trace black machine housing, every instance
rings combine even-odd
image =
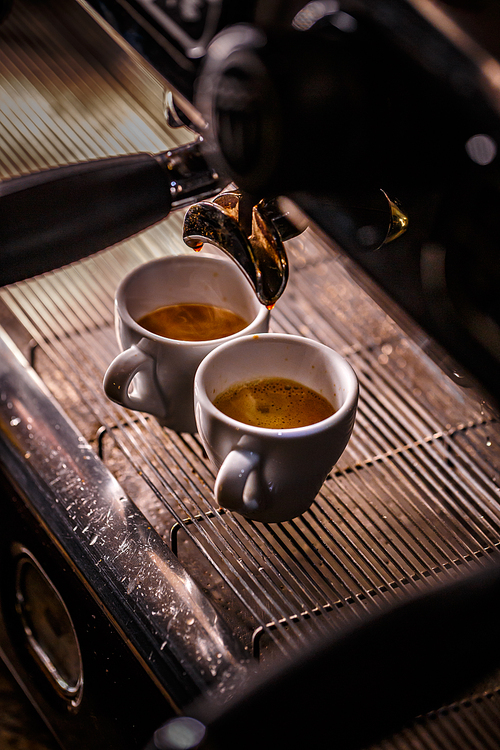
[[[500,358],[499,266],[497,212],[499,197],[498,145],[500,136],[500,98],[494,78],[499,61],[500,10],[495,0],[478,2],[418,0],[287,2],[213,0],[148,2],[144,0],[91,0],[92,9],[167,80],[174,94],[176,116],[204,134],[214,164],[242,189],[257,197],[287,195],[354,258],[393,299],[459,362],[455,370],[464,383],[471,372],[496,400],[499,394]],[[392,243],[384,244],[387,222],[381,190],[399,205],[409,220],[407,232]]]

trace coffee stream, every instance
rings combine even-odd
[[[238,421],[254,426],[275,429],[289,429],[314,424],[332,415],[335,411],[331,403],[319,393],[296,381],[278,377],[276,378],[263,378],[234,385],[218,395],[213,404],[226,415]]]
[[[227,337],[245,328],[249,323],[239,315],[228,309],[207,304],[191,303],[185,303],[165,306],[157,309],[140,318],[137,322],[143,327],[155,334],[172,339],[188,341],[205,341]]]

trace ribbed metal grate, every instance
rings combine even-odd
[[[411,728],[401,732],[392,738],[374,746],[371,750],[426,750],[430,748],[437,750],[464,748],[468,750],[497,750],[500,734],[498,723],[498,717],[500,709],[500,696],[498,692],[486,692],[485,694],[441,709],[417,720]]]
[[[28,356],[51,392],[194,578],[222,611],[246,649],[263,658],[280,651],[290,653],[315,633],[338,627],[344,620],[446,576],[491,554],[500,543],[499,427],[478,394],[453,384],[353,279],[338,252],[312,231],[287,244],[292,267],[290,285],[273,314],[272,330],[301,334],[320,340],[344,354],[356,370],[362,387],[359,414],[351,443],[309,512],[292,522],[266,526],[215,510],[212,500],[213,472],[196,437],[171,433],[146,416],[129,412],[108,401],[102,393],[102,375],[117,350],[113,329],[113,295],[119,281],[134,265],[162,254],[188,252],[180,238],[181,216],[174,216],[144,234],[74,266],[6,288],[0,292],[0,322]],[[85,41],[78,32],[87,16],[73,3],[39,4],[20,1],[10,20],[0,31],[0,177],[6,177],[60,163],[140,150],[161,151],[187,138],[164,128],[161,115],[162,85],[118,50],[104,62],[100,54],[104,32],[85,22]],[[498,695],[494,693],[428,717],[381,748],[494,747],[492,736],[498,740]]]

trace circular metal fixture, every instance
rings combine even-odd
[[[31,553],[25,547],[17,547],[17,560],[15,574],[16,609],[27,641],[28,649],[41,670],[58,694],[66,700],[71,708],[76,708],[81,700],[83,688],[83,667],[77,634],[66,605],[55,587]]]

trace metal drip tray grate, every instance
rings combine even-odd
[[[138,253],[132,242],[76,265],[2,290],[2,304],[30,336],[32,364],[61,405],[194,578],[223,610],[246,647],[259,654],[262,635],[281,649],[296,645],[312,630],[335,627],[348,604],[361,613],[368,602],[390,600],[400,589],[415,586],[492,552],[500,540],[500,514],[498,477],[493,458],[499,427],[473,393],[460,390],[446,378],[351,279],[341,263],[312,232],[289,245],[292,268],[290,286],[273,314],[272,330],[313,336],[343,353],[354,366],[362,385],[359,413],[351,442],[308,513],[291,522],[265,526],[217,510],[213,503],[213,471],[196,437],[176,434],[160,427],[153,418],[130,412],[108,401],[102,390],[102,374],[117,350],[113,329],[113,293],[125,269],[156,253]],[[175,223],[169,241],[170,252],[180,252]]]
[[[0,324],[27,356],[51,393],[196,582],[220,611],[249,655],[265,660],[281,652],[291,654],[314,633],[328,631],[376,606],[398,598],[404,592],[433,583],[494,552],[500,543],[500,477],[499,426],[476,391],[461,389],[434,364],[418,345],[388,316],[352,277],[341,255],[311,230],[287,245],[291,266],[290,285],[273,313],[271,330],[308,336],[331,346],[348,358],[358,375],[361,387],[359,412],[351,442],[308,513],[291,522],[265,526],[216,509],[213,502],[214,475],[196,436],[175,434],[160,427],[154,419],[118,407],[103,396],[102,375],[117,350],[113,327],[113,296],[120,279],[135,265],[164,254],[188,252],[180,240],[181,217],[176,215],[142,235],[74,266],[3,289],[0,293]],[[102,33],[89,22],[84,44],[78,36],[70,4],[47,5],[21,3],[0,33],[0,95],[5,116],[0,123],[0,177],[6,177],[45,166],[108,154],[169,148],[184,138],[164,128],[161,119],[162,85],[116,48],[104,66],[98,55]],[[471,703],[473,714],[486,713],[486,707]],[[416,734],[433,734],[427,725],[421,725]],[[47,33],[51,39],[50,56],[44,50]]]

